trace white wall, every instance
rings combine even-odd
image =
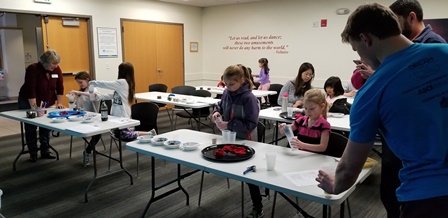
[[[271,71],[271,83],[277,83],[284,84],[287,80],[295,78],[300,64],[304,62],[310,62],[315,66],[316,76],[312,86],[322,87],[325,80],[331,76],[339,76],[344,82],[348,82],[354,69],[353,59],[357,59],[358,55],[354,52],[348,44],[342,44],[340,35],[349,15],[336,15],[335,11],[339,8],[348,8],[353,11],[365,1],[345,0],[278,0],[261,2],[213,7],[204,9],[203,22],[203,45],[204,55],[203,60],[204,84],[215,85],[226,67],[231,64],[241,63],[250,67],[258,74],[258,59],[262,57],[268,58]],[[223,46],[232,46],[236,40],[230,40],[228,36],[258,36],[265,36],[274,35],[283,36],[277,40],[247,40],[245,42],[262,41],[273,41],[274,45],[287,45],[288,54],[278,54],[273,50],[224,50]],[[425,18],[444,18],[448,17],[446,10],[448,1],[426,0],[420,1],[424,10]],[[313,27],[314,22],[320,22],[321,19],[327,19],[327,27]],[[393,1],[387,1],[383,0],[378,2],[389,6]],[[238,40],[244,44],[245,40]]]
[[[193,7],[153,1],[137,0],[128,0],[124,1],[120,0],[56,0],[51,4],[47,4],[35,3],[31,0],[21,1],[0,0],[1,9],[20,10],[28,13],[37,12],[42,12],[72,14],[92,16],[93,31],[94,37],[95,68],[97,79],[104,80],[112,80],[117,78],[117,67],[122,61],[122,57],[121,34],[118,34],[118,58],[98,58],[97,31],[97,27],[108,27],[120,29],[120,18],[133,19],[151,21],[179,23],[184,24],[185,66],[185,77],[187,81],[198,77],[197,75],[202,73],[201,64],[202,63],[201,52],[197,53],[190,53],[189,46],[190,41],[202,42],[202,9],[197,7]],[[110,66],[109,70],[106,66]]]

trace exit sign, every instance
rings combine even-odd
[[[34,2],[39,3],[44,3],[51,4],[52,2],[52,0],[34,0]]]

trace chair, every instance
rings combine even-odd
[[[326,151],[322,152],[321,154],[322,154],[335,157],[341,157],[343,153],[348,142],[348,138],[340,134],[335,132],[331,132],[330,135],[328,145]],[[275,204],[277,192],[275,192],[274,195],[274,200],[272,210],[272,217],[274,216]],[[349,203],[349,199],[347,198],[346,200],[349,217],[351,217],[351,211]],[[329,208],[329,216],[331,216],[331,207],[327,207]],[[323,204],[324,210],[325,210],[327,206]],[[344,204],[341,204],[342,209]]]
[[[159,109],[158,105],[154,103],[150,102],[142,102],[131,105],[131,118],[140,121],[140,125],[135,127],[135,131],[149,131],[154,129],[158,132],[157,124],[157,120]],[[109,155],[111,156],[112,140],[117,146],[117,141],[120,140],[117,135],[111,132],[111,136],[110,151]],[[139,177],[139,153],[135,153],[137,154],[137,177]],[[110,169],[110,158],[109,160],[109,171]]]
[[[196,88],[192,86],[176,86],[171,89],[171,93],[175,94],[190,95],[191,92],[195,90],[196,90]],[[177,111],[182,111],[185,109],[183,108],[178,106],[174,106],[172,109],[172,112],[171,117],[174,117],[174,112]],[[174,127],[173,124],[172,127]],[[175,129],[173,128],[172,128],[173,130]]]
[[[280,106],[277,101],[279,96],[280,96],[280,92],[283,87],[283,85],[281,84],[271,84],[269,90],[270,91],[275,91],[278,93],[276,94],[267,96],[269,100],[269,104],[264,103],[263,105],[262,103],[262,109],[268,108],[269,107]]]
[[[196,108],[192,109],[192,113],[188,113],[185,111],[177,112],[176,115],[174,127],[174,129],[176,129],[177,123],[177,117],[188,118],[190,119],[195,118],[207,118],[210,114],[210,107],[205,107],[203,108]],[[203,90],[194,90],[189,93],[193,96],[206,97],[211,97],[211,93],[209,91]],[[198,123],[198,125],[201,125],[201,123]]]
[[[148,88],[149,92],[155,91],[159,92],[163,92],[166,93],[168,88],[165,84],[152,84],[151,86],[150,84]],[[167,112],[171,125],[172,125],[172,119],[169,112],[168,108],[166,104],[158,103],[154,103],[160,107],[158,108],[160,108],[164,107],[166,112]]]
[[[257,141],[259,142],[263,142],[264,144],[265,140],[265,132],[266,128],[264,124],[263,123],[259,121],[257,125]]]

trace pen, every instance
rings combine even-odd
[[[250,172],[256,172],[256,166],[255,165],[251,165],[253,166],[247,167],[247,169],[243,172],[243,176],[244,175]]]

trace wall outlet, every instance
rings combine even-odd
[[[319,21],[314,21],[313,24],[314,29],[315,28],[319,27]]]

